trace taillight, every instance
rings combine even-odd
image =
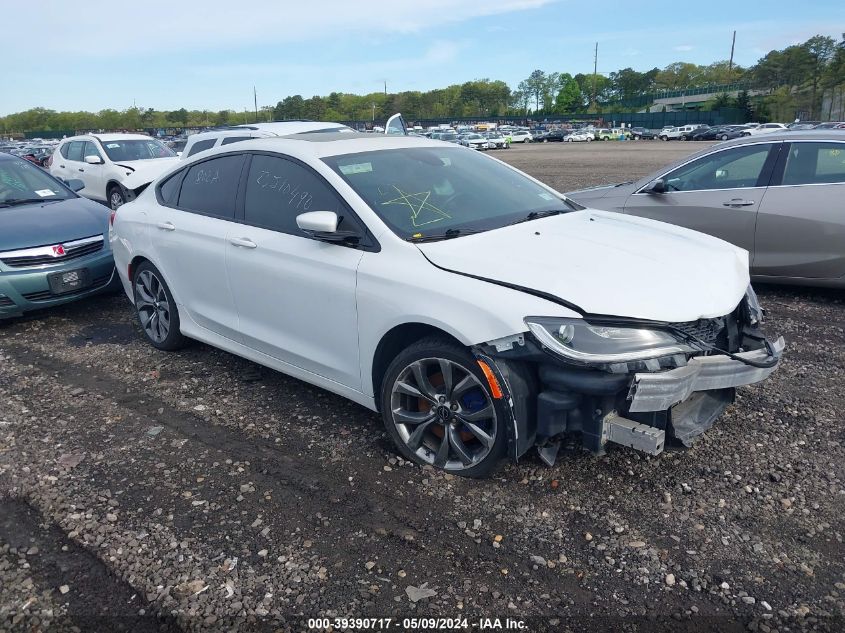
[[[116,210],[111,210],[109,223],[111,228],[113,226],[116,215]]]

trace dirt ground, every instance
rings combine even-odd
[[[550,469],[532,455],[484,480],[464,480],[398,460],[376,414],[326,392],[199,343],[173,354],[162,353],[143,343],[125,296],[102,297],[0,324],[0,631],[75,631],[326,630],[485,630],[483,618],[531,631],[845,631],[845,436],[840,408],[845,391],[843,291],[763,287],[757,290],[769,314],[767,329],[788,339],[787,353],[778,373],[760,385],[740,390],[736,404],[693,448],[652,458],[620,447],[599,458],[570,447]],[[701,147],[690,143],[616,142],[516,147],[495,154],[563,190],[633,179]],[[444,621],[413,621],[433,615]]]

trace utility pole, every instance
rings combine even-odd
[[[387,90],[386,79],[384,82],[384,95],[387,96]]]
[[[374,124],[375,117],[375,113],[376,105],[374,101],[372,104],[372,121]]]
[[[736,32],[734,29],[732,40],[731,50],[729,62],[729,80],[732,69],[734,54],[735,46]]]
[[[593,89],[592,102],[594,106],[596,104],[597,92],[597,59],[598,41],[595,45],[594,64],[593,85]]]
[[[254,87],[254,98],[255,118],[256,122],[258,122],[258,115],[257,96],[257,92],[255,86]]]

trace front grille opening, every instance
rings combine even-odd
[[[0,294],[0,307],[8,307],[13,306],[15,305],[14,301],[10,298],[4,295]]]
[[[55,257],[47,255],[14,257],[0,257],[0,262],[10,267],[29,267],[54,264],[59,264],[68,260],[80,258],[101,251],[104,246],[104,241],[101,236],[97,241],[77,246],[65,247],[65,256]]]

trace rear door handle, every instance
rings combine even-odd
[[[78,170],[79,172],[83,172],[86,171],[82,168],[79,168]]]
[[[157,228],[168,231],[174,231],[176,227],[173,223],[172,223],[168,221],[164,222],[161,222],[157,224]]]
[[[235,246],[253,249],[257,248],[257,244],[248,238],[231,238],[230,243]]]
[[[751,206],[755,204],[755,201],[751,200],[745,200],[737,198],[726,202],[723,202],[723,206],[734,207]]]

